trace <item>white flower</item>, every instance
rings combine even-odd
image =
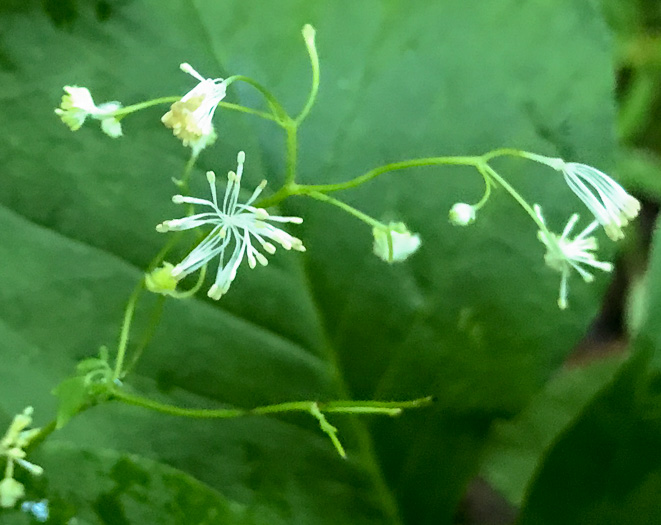
[[[637,216],[641,208],[638,200],[626,192],[618,183],[601,171],[586,164],[567,162],[559,158],[551,158],[534,155],[529,157],[546,164],[563,173],[565,180],[571,189],[584,203],[603,227],[608,237],[615,241],[624,237],[622,230],[630,221]]]
[[[613,267],[611,263],[597,261],[593,252],[599,247],[595,236],[589,236],[597,227],[599,223],[594,221],[578,235],[572,239],[568,237],[579,218],[578,214],[573,214],[570,218],[561,235],[549,234],[541,230],[537,233],[539,240],[546,246],[547,250],[544,258],[547,266],[561,273],[561,280],[558,304],[561,309],[565,309],[568,305],[567,297],[568,293],[568,278],[572,269],[576,270],[586,282],[591,282],[594,276],[581,266],[584,265],[599,269],[606,272],[611,272]],[[540,207],[535,204],[534,209],[538,218],[545,224]]]
[[[269,240],[275,241],[287,250],[306,251],[301,240],[272,225],[268,222],[301,224],[303,219],[295,217],[271,216],[266,210],[252,206],[266,185],[266,181],[262,182],[247,201],[243,205],[238,203],[241,180],[245,158],[244,152],[240,152],[237,157],[238,165],[236,173],[229,171],[228,182],[222,204],[218,204],[215,182],[216,178],[214,172],[206,172],[213,200],[208,200],[178,195],[173,196],[173,202],[205,206],[211,210],[190,216],[163,222],[156,227],[159,232],[186,230],[205,225],[212,225],[212,230],[193,251],[171,270],[170,275],[178,281],[199,269],[218,255],[220,259],[215,281],[208,292],[208,296],[216,300],[227,292],[244,257],[252,269],[258,264],[267,265],[269,260],[253,245],[255,240],[268,254],[273,254],[277,249]],[[225,255],[231,244],[235,244],[229,259],[225,264]]]
[[[465,203],[455,203],[452,207],[449,213],[449,219],[452,224],[456,226],[465,226],[474,222],[476,217],[476,211],[475,207]]]
[[[73,131],[79,130],[88,116],[101,121],[102,130],[108,135],[114,138],[122,136],[121,123],[114,117],[114,113],[123,106],[120,103],[115,101],[101,104],[97,106],[94,102],[92,96],[87,88],[74,86],[64,86],[65,95],[63,95],[60,107],[56,108],[55,112],[68,127]]]
[[[178,101],[172,104],[171,109],[160,119],[165,125],[173,130],[173,134],[182,141],[184,146],[190,146],[196,155],[216,138],[212,121],[215,111],[219,103],[226,95],[226,83],[222,78],[212,79],[205,79],[187,63],[180,64],[181,70],[191,75],[200,82]]]
[[[14,465],[17,464],[35,475],[43,474],[43,468],[30,462],[25,459],[26,455],[25,448],[35,436],[39,433],[39,429],[26,429],[32,424],[32,407],[27,407],[22,413],[15,416],[6,433],[0,441],[0,457],[4,456],[6,460],[5,474],[4,478],[0,483],[0,507],[13,507],[17,500],[24,496],[24,488],[21,483],[13,479],[14,471]]]
[[[386,262],[400,262],[405,260],[419,248],[421,241],[419,235],[410,233],[404,223],[400,223],[391,222],[388,226],[387,232],[383,228],[373,227],[373,233],[374,241],[373,250],[376,255]]]

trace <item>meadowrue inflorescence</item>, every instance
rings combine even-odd
[[[41,430],[37,429],[27,429],[32,423],[33,407],[27,407],[22,413],[15,416],[6,433],[0,442],[0,456],[6,459],[4,478],[0,482],[0,507],[7,508],[13,507],[20,498],[24,497],[25,491],[23,484],[14,479],[14,467],[16,463],[34,475],[40,475],[44,472],[41,467],[25,460],[26,455],[25,448]]]
[[[212,171],[207,172],[207,178],[210,188],[212,199],[208,200],[180,195],[173,196],[173,202],[204,206],[210,209],[209,211],[163,222],[155,228],[160,232],[187,230],[207,225],[213,226],[211,232],[178,264],[170,269],[164,268],[171,278],[177,281],[196,271],[216,257],[220,260],[215,280],[208,292],[208,296],[216,300],[227,292],[244,257],[248,260],[249,267],[254,268],[258,263],[265,266],[269,263],[267,259],[254,245],[259,244],[263,250],[269,254],[275,253],[276,247],[271,241],[278,243],[287,250],[305,251],[302,241],[269,222],[301,224],[303,220],[299,217],[273,216],[261,208],[253,207],[254,203],[266,185],[266,180],[261,183],[246,202],[242,204],[238,202],[245,155],[243,151],[237,155],[237,172],[228,172],[228,182],[222,204],[218,203],[216,189],[216,176]],[[168,277],[159,273],[159,282],[168,282]],[[225,257],[233,243],[234,247],[226,264]]]
[[[390,263],[403,261],[418,250],[421,244],[421,240],[418,234],[412,234],[403,222],[391,222],[388,226],[387,231],[382,228],[374,227],[373,232],[374,241],[373,250],[376,255],[383,260]]]
[[[552,158],[536,155],[527,155],[527,157],[547,165],[563,173],[565,180],[572,191],[580,198],[604,229],[608,237],[615,241],[622,239],[624,235],[622,229],[633,219],[638,215],[641,207],[639,201],[628,193],[616,182],[610,177],[601,171],[589,165],[571,162],[566,162],[560,158]]]
[[[74,86],[64,86],[65,95],[63,95],[60,107],[56,108],[55,112],[68,127],[73,131],[79,130],[88,117],[101,121],[101,127],[104,133],[114,138],[116,138],[122,135],[122,129],[119,120],[115,118],[114,113],[122,107],[121,103],[114,101],[101,104],[97,106],[94,102],[90,92],[87,88]]]
[[[225,98],[227,85],[225,80],[221,78],[212,79],[203,77],[187,63],[182,63],[179,68],[184,72],[189,74],[200,82],[178,101],[173,103],[169,111],[162,116],[161,120],[167,127],[172,129],[175,136],[181,140],[184,146],[190,147],[195,155],[215,140],[216,136],[212,121],[214,114],[219,103]]]
[[[598,221],[594,221],[575,237],[570,238],[571,233],[579,218],[579,214],[573,214],[570,218],[561,235],[550,233],[540,230],[537,237],[545,246],[547,251],[544,257],[547,266],[561,273],[561,281],[558,305],[562,310],[568,307],[568,279],[572,269],[576,270],[586,282],[590,282],[595,278],[582,266],[587,266],[607,272],[612,271],[612,263],[597,261],[593,252],[599,247],[596,238],[590,235],[599,225]],[[539,205],[535,204],[534,211],[541,222],[546,225]]]

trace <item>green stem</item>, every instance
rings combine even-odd
[[[331,204],[340,208],[371,226],[387,230],[387,226],[362,212],[339,200],[331,197],[323,193],[315,191],[307,191],[303,194],[313,198]]]
[[[303,29],[303,34],[311,64],[312,72],[312,85],[305,105],[301,112],[295,120],[298,125],[306,118],[314,104],[317,96],[320,82],[320,67],[318,55],[314,39],[315,37],[315,31],[313,27],[308,24]]]
[[[113,116],[120,119],[127,115],[140,110],[157,105],[166,103],[171,104],[181,99],[181,96],[170,96],[166,97],[162,97],[131,105],[119,109],[113,113]]]
[[[130,363],[125,369],[124,374],[127,374],[132,371],[148,345],[155,333],[163,311],[166,297],[161,295],[157,298],[156,303],[150,315],[148,325],[143,334],[138,345],[134,351]]]
[[[388,172],[417,167],[421,167],[445,165],[466,165],[475,166],[480,163],[482,157],[472,156],[448,156],[446,157],[434,157],[415,159],[403,161],[387,164],[371,170],[364,174],[343,183],[301,186],[302,190],[301,193],[309,191],[321,192],[325,193],[354,188],[379,176]]]
[[[483,165],[478,165],[477,168],[480,173],[483,177],[485,184],[485,191],[481,199],[475,204],[473,206],[474,209],[477,210],[481,209],[486,203],[490,197],[491,192],[492,188],[492,184],[491,178],[485,170]]]
[[[285,178],[285,186],[294,184],[295,182],[297,165],[297,126],[295,122],[290,122],[285,126],[286,136],[286,140],[287,162]]]
[[[262,85],[260,83],[249,77],[241,75],[234,75],[227,78],[226,82],[228,86],[235,81],[241,81],[250,85],[260,92],[265,97],[274,113],[273,116],[275,121],[282,124],[288,117],[286,112],[283,107],[269,90]]]
[[[119,379],[122,374],[122,369],[127,348],[130,329],[137,301],[143,290],[144,286],[144,279],[141,279],[134,289],[127,304],[121,329],[116,361],[114,372],[112,377],[113,381]]]
[[[331,413],[358,414],[374,414],[394,416],[399,415],[404,409],[425,407],[432,403],[432,398],[428,397],[402,402],[356,401],[333,401],[327,402],[303,401],[289,402],[262,406],[251,409],[197,409],[185,408],[158,402],[153,400],[127,393],[117,388],[112,388],[111,399],[174,416],[208,419],[224,419],[249,416],[274,414],[294,412],[311,412],[315,404],[322,412]]]
[[[143,277],[133,290],[126,307],[120,334],[115,367],[113,374],[113,380],[119,379],[124,373],[123,368],[131,326],[137,302],[144,288],[144,279]],[[172,247],[176,244],[179,236],[171,237],[148,266],[148,271],[153,271],[164,259]],[[184,193],[188,191],[188,182],[192,172],[197,157],[192,154],[185,166],[181,179],[175,181]],[[147,341],[143,341],[145,348],[156,329],[149,328],[146,333]],[[132,368],[137,362],[137,358],[134,357],[129,368]],[[144,347],[139,347],[138,358],[144,350]],[[163,308],[157,304],[156,309]],[[151,315],[153,321],[154,314]]]
[[[170,96],[166,97],[162,97],[124,107],[117,110],[113,114],[116,118],[121,119],[130,114],[156,105],[165,104],[171,104],[178,101],[183,97],[180,96]],[[277,122],[278,119],[272,115],[268,113],[250,108],[237,104],[221,101],[218,105],[223,108],[257,116],[269,120]]]
[[[220,102],[219,105],[224,108],[253,115],[258,116],[264,119],[270,120],[275,122],[279,121],[272,115],[268,113],[250,108],[236,104],[225,102]]]
[[[551,234],[546,226],[538,217],[531,206],[527,202],[511,185],[492,168],[485,162],[482,167],[488,175],[505,189],[524,209],[531,217],[540,229],[550,236]]]

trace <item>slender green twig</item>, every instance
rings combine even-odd
[[[286,138],[286,148],[287,156],[285,180],[285,186],[294,184],[295,182],[297,166],[297,127],[295,123],[291,122],[285,126]]]
[[[131,113],[157,105],[164,104],[171,104],[181,99],[181,96],[168,96],[166,97],[162,97],[138,103],[118,109],[113,114],[114,118],[120,119]]]
[[[315,43],[315,29],[310,25],[308,24],[303,27],[303,35],[311,64],[312,74],[312,82],[310,91],[305,106],[295,120],[297,125],[299,125],[306,118],[314,104],[317,96],[320,82],[320,66],[319,59]]]
[[[159,412],[175,416],[209,419],[222,419],[293,412],[310,412],[313,405],[317,405],[320,411],[328,413],[361,414],[375,414],[397,416],[405,409],[426,407],[432,403],[432,397],[421,398],[409,401],[397,402],[363,401],[331,401],[327,402],[307,401],[296,401],[262,406],[250,409],[197,409],[180,407],[163,403],[128,393],[119,388],[114,387],[111,392],[111,398],[127,404],[138,406]]]
[[[364,213],[341,201],[330,196],[320,192],[310,191],[303,194],[320,201],[326,202],[340,208],[371,226],[387,230],[387,226]]]

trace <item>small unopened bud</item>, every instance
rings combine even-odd
[[[465,203],[455,203],[450,210],[449,215],[449,219],[452,224],[456,226],[466,226],[474,222],[476,218],[476,211],[475,207]]]

